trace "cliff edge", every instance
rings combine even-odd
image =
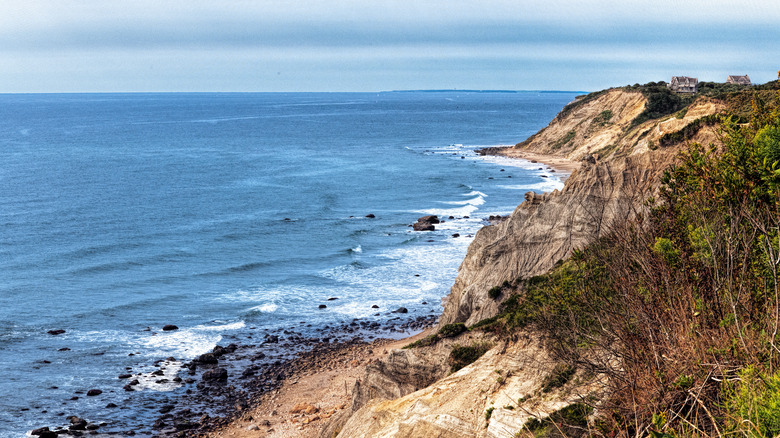
[[[587,95],[566,106],[546,128],[515,147],[489,149],[487,153],[518,157],[527,151],[578,160],[582,165],[566,180],[563,190],[545,194],[530,192],[506,221],[480,229],[470,246],[440,317],[439,329],[458,322],[470,326],[497,314],[504,295],[489,292],[507,282],[542,274],[583,246],[609,231],[612,224],[643,212],[645,199],[656,190],[663,171],[673,162],[683,142],[711,143],[717,136],[715,125],[701,122],[725,109],[723,103],[706,97],[695,100],[682,111],[638,123],[647,108],[648,100],[640,91],[613,89]],[[398,350],[371,366],[353,393],[352,410],[333,421],[321,436],[358,437],[502,437],[514,435],[530,417],[542,417],[600,390],[599,376],[589,376],[550,392],[540,391],[556,366],[539,337],[530,332],[498,340],[485,333],[476,339],[473,331],[428,347]],[[492,342],[496,345],[476,362],[450,375],[446,362],[454,346],[479,343]]]

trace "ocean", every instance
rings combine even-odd
[[[526,191],[546,192],[563,186],[557,175],[539,163],[478,156],[474,148],[518,143],[545,126],[577,92],[431,92],[335,93],[189,93],[0,95],[0,373],[0,437],[17,437],[36,427],[66,425],[71,414],[83,417],[109,431],[133,431],[139,436],[149,435],[158,404],[179,398],[188,388],[183,384],[140,385],[135,392],[124,391],[119,374],[149,372],[160,359],[189,360],[219,345],[260,343],[263,336],[293,327],[308,336],[357,320],[386,322],[400,306],[408,309],[405,319],[438,314],[472,237],[489,215],[508,214],[521,202]],[[429,213],[446,220],[431,232],[415,232],[408,226]],[[411,333],[396,330],[378,335],[400,337]],[[104,391],[98,397],[85,396],[92,387]],[[175,324],[179,330],[161,331],[165,324]]]

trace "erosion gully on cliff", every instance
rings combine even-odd
[[[462,322],[466,328],[498,314],[501,302],[507,298],[501,287],[521,278],[542,274],[583,246],[607,232],[616,221],[622,221],[643,211],[643,201],[656,190],[663,170],[671,164],[684,141],[713,142],[717,137],[717,127],[696,122],[724,111],[726,103],[713,97],[701,96],[672,113],[645,121],[649,110],[647,95],[631,87],[592,93],[569,104],[546,128],[515,147],[487,150],[483,153],[522,158],[528,152],[569,159],[580,163],[561,190],[541,195],[530,193],[505,221],[481,229],[471,244],[447,300],[437,331]],[[354,388],[352,406],[336,417],[321,431],[321,437],[513,437],[530,419],[542,419],[588,396],[599,396],[604,387],[602,376],[557,368],[541,337],[529,330],[500,336],[473,330],[451,337],[433,335],[418,348],[397,349],[367,367],[366,374]],[[479,345],[493,347],[473,364],[451,373],[454,348]],[[561,385],[551,385],[550,376],[565,375]],[[676,136],[694,123],[696,127]]]

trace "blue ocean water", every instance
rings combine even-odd
[[[137,370],[169,355],[186,360],[210,350],[219,342],[236,339],[246,342],[249,330],[269,331],[305,322],[314,333],[322,326],[375,317],[374,303],[384,312],[404,305],[412,317],[441,311],[440,300],[448,293],[471,238],[489,215],[510,213],[526,191],[547,191],[563,186],[553,173],[537,164],[477,156],[475,147],[517,143],[546,125],[576,93],[389,92],[385,93],[94,94],[0,95],[0,373],[0,436],[21,436],[35,426],[65,424],[64,415],[77,415],[123,428],[143,420],[137,411],[163,389],[125,393],[117,376],[128,367]],[[415,233],[408,226],[425,213],[448,219],[433,232]],[[75,393],[101,387],[104,395],[70,400]],[[125,407],[121,415],[104,407],[110,401]],[[161,332],[163,324],[176,324],[180,330]],[[46,332],[55,328],[66,332],[55,337]],[[180,388],[170,387],[166,396],[175,397]]]

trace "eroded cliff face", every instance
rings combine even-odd
[[[643,202],[657,187],[660,176],[676,157],[681,145],[658,147],[662,136],[678,131],[699,118],[722,111],[724,105],[705,99],[691,105],[683,117],[672,116],[631,127],[631,121],[644,110],[645,99],[641,93],[611,90],[557,117],[544,129],[527,141],[512,148],[498,149],[493,152],[513,157],[530,148],[536,152],[581,160],[581,166],[567,179],[563,190],[541,195],[530,192],[505,222],[484,228],[477,233],[460,268],[440,320],[440,325],[461,321],[469,325],[496,314],[502,297],[497,300],[489,299],[488,290],[505,282],[541,274],[551,269],[556,262],[569,257],[574,249],[580,248],[608,232],[614,222],[625,220],[643,208]],[[716,134],[712,127],[704,127],[691,140],[707,144],[715,140]],[[574,128],[582,132],[560,148],[557,142],[568,137]],[[612,112],[611,121],[604,121],[604,111]]]
[[[499,344],[471,365],[438,381],[423,389],[400,398],[376,402],[360,409],[343,425],[337,437],[438,437],[455,438],[478,437],[510,437],[519,431],[527,420],[533,417],[541,417],[577,401],[582,394],[598,392],[600,385],[599,376],[584,376],[579,372],[561,387],[544,391],[545,380],[556,364],[546,351],[539,337],[529,333],[521,339]]]
[[[545,194],[529,193],[505,222],[480,229],[469,248],[445,305],[439,326],[463,321],[467,326],[497,314],[504,295],[492,300],[487,293],[494,286],[546,272],[557,262],[606,233],[615,221],[622,221],[642,210],[645,199],[656,190],[662,171],[672,163],[682,145],[659,147],[660,139],[666,134],[676,132],[701,117],[720,112],[724,105],[704,98],[691,105],[686,112],[634,126],[632,122],[644,109],[646,101],[641,93],[610,89],[567,107],[543,130],[515,147],[491,151],[512,157],[530,151],[581,161],[580,167],[567,179],[563,190]],[[538,392],[543,376],[549,374],[553,364],[538,338],[527,333],[523,339],[506,341],[489,351],[482,359],[454,374],[447,376],[446,359],[453,343],[467,344],[469,334],[433,347],[393,352],[385,359],[369,367],[367,374],[355,391],[352,411],[333,423],[323,436],[353,437],[421,437],[512,436],[531,415],[544,416],[572,402],[576,397],[598,392],[597,380],[583,381],[577,387],[549,394],[514,409],[504,408],[521,397]],[[690,140],[708,144],[716,139],[715,128],[703,127]],[[484,413],[491,406],[495,408],[487,422]]]

